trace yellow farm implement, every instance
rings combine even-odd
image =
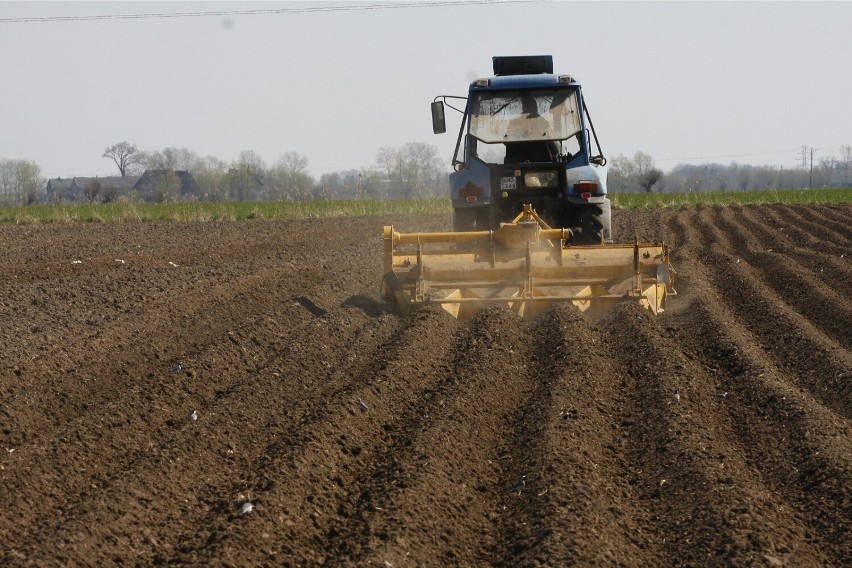
[[[399,233],[391,226],[384,227],[384,297],[402,315],[427,302],[437,303],[459,320],[469,320],[476,311],[491,305],[505,305],[526,319],[534,318],[554,302],[570,302],[582,311],[596,318],[619,302],[633,299],[657,314],[665,309],[667,296],[676,293],[673,287],[675,273],[669,263],[669,247],[661,243],[605,244],[572,246],[570,230],[550,229],[527,204],[512,223],[505,223],[493,231],[415,233]]]

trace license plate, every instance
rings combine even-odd
[[[517,188],[517,181],[515,177],[500,177],[500,190],[513,190]]]

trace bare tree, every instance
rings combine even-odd
[[[283,154],[278,160],[277,165],[284,167],[291,173],[304,173],[309,164],[308,160],[305,156],[294,151],[290,151]]]
[[[180,148],[170,147],[163,151],[168,151],[173,155],[172,160],[175,165],[175,170],[191,171],[195,170],[200,164],[200,159],[196,152],[187,148]]]
[[[446,188],[446,172],[443,171],[436,147],[423,143],[408,143],[398,148],[387,146],[379,148],[376,157],[377,165],[387,173],[387,179],[397,194],[407,198],[432,194],[439,195],[443,193]]]
[[[257,152],[250,150],[245,150],[240,152],[238,159],[234,165],[234,167],[246,166],[253,174],[261,176],[265,175],[267,167],[266,163],[263,159]]]
[[[141,153],[140,160],[144,164],[147,169],[178,170],[189,171],[193,171],[201,165],[201,161],[196,152],[188,148],[168,147],[161,151],[145,152]]]
[[[619,154],[610,157],[610,164],[608,176],[609,189],[614,192],[628,192],[627,182],[633,175],[633,163],[624,154]]]
[[[16,161],[11,159],[2,158],[0,161],[0,198],[4,201],[10,200],[16,192]]]
[[[378,166],[384,170],[386,174],[386,178],[400,189],[398,185],[399,181],[403,177],[402,173],[403,167],[403,157],[400,149],[390,146],[383,146],[378,149],[376,159]]]
[[[654,166],[653,158],[648,154],[640,151],[635,154],[633,160],[621,154],[612,157],[609,174],[610,186],[613,191],[620,192],[636,192],[640,191],[651,192],[659,181],[663,178],[663,172]]]
[[[218,201],[227,198],[226,176],[228,171],[228,165],[225,161],[213,156],[209,156],[199,159],[195,166],[191,171],[193,176],[198,184],[199,198],[206,200]]]
[[[33,161],[27,160],[0,159],[0,194],[0,199],[7,202],[30,204],[37,202],[44,187],[45,181],[41,174],[41,167]]]
[[[20,182],[20,193],[22,202],[28,204],[32,204],[38,201],[40,192],[42,192],[46,181],[42,176],[40,166],[34,162],[29,160],[20,160],[18,163],[18,175]]]
[[[640,186],[648,193],[652,192],[655,185],[663,177],[663,171],[653,167],[640,175],[639,182]]]
[[[314,188],[314,179],[306,173],[309,163],[305,156],[294,151],[285,153],[278,159],[273,167],[268,170],[265,183],[269,198],[276,199],[308,199],[315,195],[321,196],[325,187],[322,183],[316,188],[320,193],[311,192]]]
[[[841,146],[840,150],[841,152],[841,159],[843,171],[843,184],[848,187],[850,183],[850,173],[852,173],[852,146],[847,144]]]
[[[106,148],[102,157],[112,159],[118,168],[122,177],[128,175],[134,167],[140,164],[141,156],[134,144],[123,141]]]

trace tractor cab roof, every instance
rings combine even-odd
[[[579,85],[572,76],[564,75],[542,74],[535,74],[533,75],[522,75],[500,76],[482,79],[478,79],[470,84],[470,91],[516,89],[539,88],[568,87],[578,87]]]

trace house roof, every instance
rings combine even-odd
[[[105,177],[79,177],[75,178],[78,187],[83,188],[92,181],[96,181],[100,183],[102,190],[110,189],[123,190],[128,190],[134,187],[140,178],[139,176],[107,176]]]
[[[86,177],[64,178],[53,178],[48,181],[48,186],[51,191],[70,191],[76,188],[81,190],[85,189],[86,185],[92,181],[96,181],[100,183],[102,190],[110,189],[123,190],[128,190],[134,187],[140,178],[140,176],[107,176],[103,177]]]
[[[67,178],[65,179],[59,178],[48,179],[48,186],[50,190],[57,191],[63,191],[70,190],[74,181],[74,178]]]

